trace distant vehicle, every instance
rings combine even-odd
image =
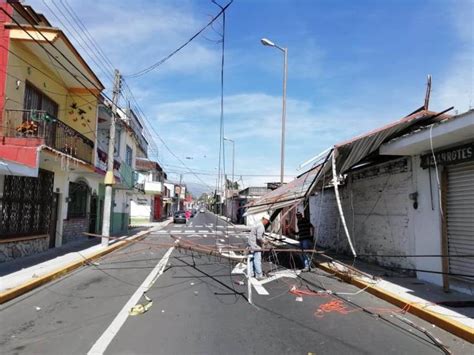
[[[200,210],[200,213],[204,213],[205,211],[204,207],[203,209],[202,207]]]
[[[178,211],[174,213],[173,218],[173,223],[177,224],[178,223],[186,223],[186,218],[185,211]]]

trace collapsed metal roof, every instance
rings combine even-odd
[[[264,212],[271,210],[272,211],[297,203],[304,199],[306,192],[316,176],[318,174],[320,167],[313,167],[313,168],[290,182],[266,194],[259,199],[248,205],[248,209],[247,214],[252,214]]]
[[[250,205],[247,214],[252,214],[264,212],[274,211],[279,208],[285,207],[301,201],[306,197],[313,192],[320,181],[322,176],[328,176],[332,177],[332,161],[328,159],[331,154],[335,154],[335,162],[337,175],[342,175],[361,162],[379,149],[382,144],[394,138],[416,129],[444,120],[451,118],[451,116],[444,114],[452,108],[439,113],[423,109],[420,109],[409,115],[391,123],[338,144],[329,152],[324,163],[314,167],[310,170],[289,183],[265,195]]]

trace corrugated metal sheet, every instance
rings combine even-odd
[[[431,118],[438,114],[435,112],[422,110],[389,124],[349,140],[335,145],[335,148],[338,153],[336,159],[337,172],[343,174],[366,157],[378,149],[384,142],[389,140],[404,132],[409,128],[420,124],[424,121],[431,124]],[[437,119],[446,118],[446,116],[439,116]]]
[[[319,167],[315,167],[292,181],[275,190],[268,193],[261,198],[248,205],[247,214],[252,214],[264,212],[270,212],[283,207],[289,206],[304,198],[306,192],[313,181],[319,170]]]
[[[371,154],[378,150],[382,144],[398,136],[406,133],[411,129],[417,129],[421,126],[425,126],[442,120],[450,119],[452,116],[437,113],[432,111],[425,110],[421,110],[408,116],[384,126],[351,139],[335,145],[333,153],[335,152],[336,156],[336,170],[339,176],[345,173],[358,164]],[[332,175],[332,165],[330,160],[319,176]],[[316,181],[310,188],[314,190],[318,181]]]
[[[401,119],[384,126],[351,139],[335,145],[332,154],[336,154],[336,170],[338,174],[343,174],[374,152],[385,142],[405,133],[410,129],[415,129],[432,123],[451,118],[451,116],[437,113],[432,111],[424,110],[420,110]],[[327,182],[328,176],[332,176],[332,164],[330,159],[326,164],[320,165],[314,168],[286,185],[279,188],[265,195],[250,205],[247,214],[258,213],[265,211],[273,211],[278,208],[292,205],[295,201],[303,199],[306,195],[311,193],[316,187],[320,179],[325,176]],[[323,170],[318,176],[319,169]]]

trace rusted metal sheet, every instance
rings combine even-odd
[[[336,170],[338,175],[343,174],[359,163],[365,158],[376,151],[385,142],[405,133],[411,130],[453,117],[445,114],[449,109],[439,113],[427,110],[421,109],[409,115],[391,123],[335,145],[332,154],[336,154]],[[247,205],[248,209],[247,214],[259,213],[263,211],[273,211],[279,208],[285,207],[305,198],[311,194],[323,176],[329,180],[332,176],[332,164],[329,160],[328,162],[314,167],[310,170],[289,183],[265,195],[251,204]]]
[[[292,181],[273,191],[264,195],[264,196],[250,204],[247,205],[248,209],[247,214],[252,214],[267,211],[271,211],[291,205],[303,199],[307,190],[313,181],[315,176],[319,173],[320,166],[313,168]]]

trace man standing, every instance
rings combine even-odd
[[[297,215],[297,222],[299,239],[302,250],[309,249],[313,249],[313,235],[314,229],[312,225],[307,218],[303,217],[302,212],[297,212],[296,217]],[[302,260],[304,264],[304,268],[302,271],[311,271],[311,259],[307,254],[303,252],[302,255]]]
[[[256,276],[257,280],[263,279],[262,264],[261,265],[262,252],[258,250],[260,250],[264,243],[264,234],[266,225],[268,225],[270,221],[270,216],[266,213],[259,222],[252,228],[248,237],[248,246],[252,255],[253,253],[252,264],[253,264],[251,277]]]

